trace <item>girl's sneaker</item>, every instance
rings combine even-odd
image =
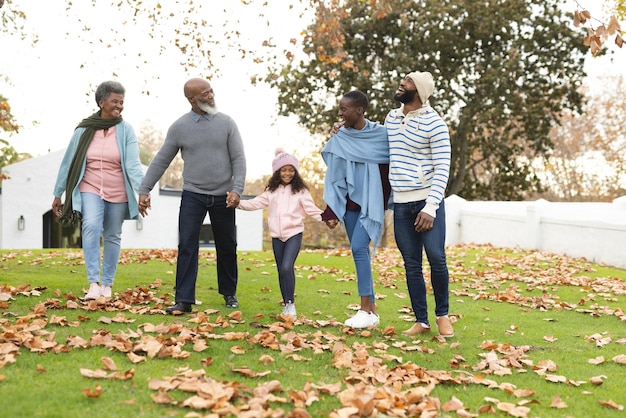
[[[296,308],[294,303],[286,303],[283,309],[282,315],[290,315],[296,317],[297,317]]]

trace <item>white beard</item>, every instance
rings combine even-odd
[[[197,102],[197,106],[203,111],[210,115],[214,115],[219,112],[218,111],[217,107],[211,106],[206,103],[198,101]]]

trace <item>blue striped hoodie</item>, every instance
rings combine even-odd
[[[404,114],[403,107],[391,110],[385,120],[388,135],[390,158],[389,178],[393,193],[393,203],[403,203],[426,200],[424,211],[434,217],[441,201],[445,196],[445,190],[448,182],[451,156],[450,137],[448,127],[439,114],[429,105]]]

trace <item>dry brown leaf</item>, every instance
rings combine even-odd
[[[500,410],[506,412],[513,417],[524,418],[528,417],[529,411],[530,413],[530,408],[523,406],[519,406],[511,403],[501,402],[495,406]]]
[[[96,385],[93,392],[91,388],[86,388],[81,391],[84,395],[90,398],[98,398],[100,397],[102,393],[102,389],[100,385]]]
[[[102,362],[104,366],[104,370],[115,371],[117,370],[117,367],[115,363],[112,358],[106,357],[101,357],[101,362]]]
[[[594,385],[598,386],[603,384],[604,379],[607,379],[607,376],[603,375],[598,375],[600,376],[594,376],[589,379],[590,383],[591,383]]]
[[[146,357],[142,356],[140,356],[132,352],[128,352],[127,354],[126,352],[126,356],[131,362],[131,363],[135,364],[146,361]]]
[[[448,412],[462,410],[463,408],[463,403],[457,398],[453,396],[450,400],[442,404],[441,409],[444,411]]]
[[[567,382],[567,378],[565,376],[555,375],[550,375],[550,374],[545,376],[545,380],[546,380],[553,383],[563,383]]]
[[[620,410],[620,411],[624,410],[624,406],[616,403],[614,401],[610,400],[609,401],[599,400],[598,402],[599,404],[608,408],[613,409]]]
[[[626,365],[626,356],[625,354],[621,354],[612,358],[612,359],[615,363],[624,364]]]
[[[599,356],[593,359],[589,359],[588,362],[590,364],[596,365],[604,363],[605,360],[603,356]]]
[[[551,408],[562,409],[567,408],[567,404],[561,400],[560,396],[557,395],[553,397],[550,406]]]

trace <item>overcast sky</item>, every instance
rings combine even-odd
[[[132,124],[137,132],[146,121],[165,132],[170,124],[184,113],[190,110],[190,106],[183,94],[183,84],[188,78],[196,76],[205,77],[210,75],[209,71],[198,70],[197,74],[185,74],[179,63],[181,58],[173,52],[170,57],[154,59],[149,64],[136,69],[137,59],[124,57],[124,49],[134,51],[138,48],[131,36],[127,38],[130,44],[103,49],[98,43],[90,45],[77,39],[66,40],[66,30],[78,35],[83,26],[67,16],[63,0],[18,0],[13,3],[27,13],[28,26],[39,34],[40,40],[34,48],[16,38],[1,39],[3,58],[0,62],[0,74],[9,77],[11,85],[0,82],[0,92],[9,99],[13,114],[23,128],[18,135],[10,138],[10,143],[20,152],[28,152],[35,156],[65,148],[77,123],[97,109],[92,89],[101,81],[115,79],[121,82],[127,90],[123,117]],[[219,58],[217,52],[212,55],[222,74],[210,81],[216,93],[216,103],[219,109],[235,119],[243,137],[248,163],[248,177],[253,178],[270,173],[275,148],[280,147],[292,152],[305,150],[314,143],[308,133],[297,125],[294,118],[277,118],[276,113],[276,94],[265,86],[252,86],[249,80],[252,72],[232,51],[230,59]],[[266,7],[260,8],[261,0],[246,6],[235,0],[211,0],[211,6],[216,8],[210,17],[219,21],[219,12],[225,10],[229,21],[239,21],[243,37],[251,37],[250,49],[269,32],[285,42],[297,36],[307,22],[298,19],[298,13],[282,11],[272,27],[267,27],[258,16],[259,11],[270,13]],[[103,29],[117,24],[115,11],[108,7],[109,16],[98,13],[97,19],[104,22],[100,30],[95,23],[91,30],[106,42],[111,32]],[[90,63],[88,68],[80,68],[84,62]],[[128,64],[120,64],[120,60],[127,60]],[[150,96],[141,93],[149,90]]]
[[[127,36],[127,45],[102,48],[98,42],[90,45],[73,36],[69,41],[65,34],[77,35],[83,26],[67,16],[64,0],[14,0],[14,4],[27,13],[28,28],[37,32],[41,39],[34,48],[14,37],[3,37],[0,74],[9,78],[11,86],[0,80],[0,92],[9,99],[13,114],[23,128],[18,135],[10,138],[10,143],[20,152],[28,152],[35,156],[65,148],[77,122],[97,110],[92,88],[103,80],[116,79],[123,83],[127,90],[123,115],[138,131],[148,121],[164,132],[171,123],[190,108],[182,92],[184,82],[191,76],[209,76],[208,72],[199,70],[197,74],[185,75],[176,58],[152,60],[150,64],[136,68],[137,60],[124,57],[124,50],[136,50],[135,36]],[[217,107],[235,119],[242,134],[248,161],[248,178],[255,178],[269,173],[275,148],[280,147],[303,155],[314,147],[314,141],[307,132],[297,126],[294,118],[276,118],[276,93],[264,86],[253,87],[248,80],[254,70],[247,68],[237,56],[222,60],[213,54],[222,74],[211,82],[216,94]],[[309,22],[300,18],[297,10],[289,10],[283,0],[274,2],[274,9],[262,8],[259,0],[247,6],[236,0],[211,0],[211,20],[237,22],[243,37],[249,38],[250,48],[255,48],[255,43],[271,35],[279,42],[288,42],[290,38],[296,38]],[[90,31],[106,42],[111,35],[110,27],[121,24],[122,18],[109,6],[95,16]],[[619,60],[614,63],[590,58],[587,67],[592,80],[604,74],[626,72],[626,49],[617,49]],[[593,16],[602,17],[597,0],[579,0],[580,4],[590,8]],[[262,11],[273,17],[269,26],[257,15]],[[575,1],[564,1],[566,10],[575,11]],[[80,67],[86,62],[90,64],[85,68]],[[148,90],[150,95],[141,93]]]

